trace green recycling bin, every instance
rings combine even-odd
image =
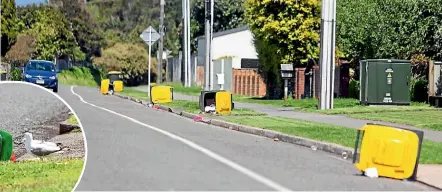
[[[0,149],[0,161],[9,161],[11,158],[13,151],[13,139],[12,135],[7,132],[3,130],[0,130],[0,144],[1,142]]]

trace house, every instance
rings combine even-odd
[[[223,89],[230,91],[235,94],[254,96],[264,96],[266,93],[266,87],[263,78],[258,73],[258,56],[253,41],[253,35],[247,26],[244,26],[220,32],[213,33],[212,48],[212,60],[214,63],[214,69],[215,73],[219,73],[218,68],[222,68],[216,63],[220,63],[221,59],[227,62],[228,69],[221,70],[225,81]],[[197,38],[197,62],[196,85],[203,85],[204,81],[204,70],[206,46],[205,36],[201,36]],[[215,89],[219,89],[219,87],[214,79]],[[218,78],[215,74],[214,78]]]
[[[245,63],[248,67],[246,68],[257,68],[257,63],[258,55],[255,48],[253,41],[253,35],[249,29],[248,26],[244,26],[220,32],[214,33],[213,34],[212,46],[213,50],[212,54],[213,60],[218,59],[222,57],[229,56],[233,57],[232,60],[232,68],[237,69],[244,68],[240,63]],[[203,66],[205,63],[205,59],[206,45],[205,36],[197,37],[197,60],[198,66]],[[251,61],[256,61],[254,65],[250,65]]]

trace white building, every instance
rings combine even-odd
[[[213,61],[221,57],[229,56],[233,57],[232,67],[237,69],[241,68],[241,60],[244,59],[250,60],[254,60],[258,59],[256,50],[253,41],[253,35],[247,26],[224,31],[215,33],[213,33],[213,39],[212,43],[213,53]],[[205,61],[205,36],[201,36],[197,38],[197,45],[198,65],[204,65]]]

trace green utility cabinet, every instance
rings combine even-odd
[[[371,59],[367,60],[360,61],[360,101],[361,105],[410,105],[410,92],[411,70],[411,65],[410,61],[406,60],[382,59]]]

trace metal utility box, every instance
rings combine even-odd
[[[170,86],[163,86],[160,85],[156,86],[151,86],[150,89],[150,101],[153,103],[169,103],[173,101],[173,88]]]
[[[220,114],[230,114],[233,109],[234,109],[233,96],[230,92],[222,90],[218,90],[220,91],[201,91],[200,97],[199,100],[200,111],[203,112],[205,111],[205,107],[214,104],[216,109],[216,112]],[[229,103],[231,104],[226,104]]]
[[[293,64],[281,64],[280,67],[281,67],[280,74],[281,72],[281,77],[285,79],[288,78],[293,78],[293,70],[294,72]]]
[[[401,179],[416,180],[419,161],[423,138],[423,131],[387,126],[378,124],[368,124],[358,130],[357,135],[354,152],[353,163],[357,169],[364,173],[367,168],[376,168],[379,176]]]
[[[360,101],[361,105],[410,105],[410,92],[411,70],[411,65],[410,61],[406,60],[380,59],[371,59],[367,60],[360,61]]]

